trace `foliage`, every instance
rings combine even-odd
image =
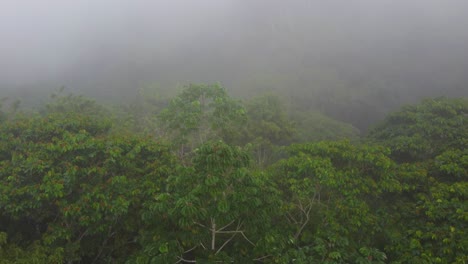
[[[283,103],[278,96],[271,94],[255,97],[246,102],[247,116],[248,118],[246,124],[242,128],[243,133],[241,140],[241,144],[249,144],[248,146],[253,155],[255,161],[258,166],[263,167],[271,164],[274,160],[278,158],[278,154],[280,147],[291,143],[291,139],[295,132],[294,124],[288,118]]]
[[[289,121],[283,104],[278,96],[271,94],[267,94],[262,96],[253,98],[246,103],[247,112],[249,119],[246,128],[246,140],[250,141],[256,138],[262,138],[276,145],[284,145],[290,142],[291,137],[294,133],[294,127],[293,123]]]
[[[168,106],[170,99],[173,95],[167,90],[162,89],[159,85],[153,84],[139,89],[138,94],[129,103],[118,105],[113,109],[117,116],[117,125],[120,130],[125,130],[130,133],[147,134],[157,138],[162,132],[159,125],[158,114]]]
[[[190,84],[175,98],[170,102],[169,106],[160,113],[160,117],[165,134],[179,149],[179,155],[184,156],[187,151],[191,151],[197,146],[209,140],[220,139],[227,141],[232,140],[238,130],[237,128],[245,119],[245,111],[239,103],[228,96],[226,89],[217,84],[212,85]]]
[[[465,234],[468,221],[467,207],[468,208],[467,184],[465,172],[467,168],[466,161],[466,150],[448,150],[435,158],[435,162],[414,164],[410,169],[408,165],[402,165],[406,171],[413,170],[413,175],[419,175],[415,177],[407,177],[409,174],[402,174],[400,181],[405,185],[405,191],[403,196],[396,200],[391,211],[394,224],[394,228],[389,233],[392,242],[387,245],[390,257],[398,263],[416,262],[425,263],[463,263],[467,261],[466,248],[468,241]]]
[[[359,130],[350,124],[349,124],[332,119],[318,112],[297,112],[292,114],[292,118],[295,120],[297,131],[294,137],[294,142],[308,142],[326,140],[342,140],[344,139],[355,140],[359,138]]]
[[[4,98],[0,98],[0,122],[4,121],[9,117],[17,113],[19,110],[21,103],[22,102],[18,99],[14,100],[9,102],[9,98],[7,97],[2,97]],[[7,102],[7,104],[4,103]]]
[[[5,98],[1,98],[0,101],[0,122],[5,120],[6,118],[6,114],[4,113],[3,106],[3,102],[7,99]]]
[[[191,260],[222,261],[240,261],[253,258],[253,253],[262,238],[262,234],[269,229],[268,220],[274,210],[275,192],[268,183],[263,182],[260,178],[255,177],[247,170],[250,160],[246,152],[237,147],[232,147],[219,141],[206,143],[196,148],[191,167],[181,167],[178,173],[168,179],[166,192],[162,193],[145,203],[146,212],[142,215],[146,221],[154,230],[145,241],[145,251],[152,261],[181,261],[185,259]],[[162,219],[155,224],[154,219]]]
[[[8,243],[8,238],[6,233],[0,231],[0,264],[9,264],[18,263],[22,264],[35,263],[45,263],[58,264],[64,262],[63,252],[63,248],[52,249],[49,247],[41,245],[38,243],[34,243],[25,250],[12,243]]]
[[[139,219],[139,210],[140,204],[160,188],[171,163],[171,157],[167,149],[150,140],[134,137],[110,136],[107,124],[97,123],[92,117],[69,113],[66,116],[54,113],[43,116],[19,116],[2,124],[0,128],[0,182],[0,219],[2,230],[10,239],[12,248],[16,243],[26,250],[37,250],[54,255],[58,249],[64,261],[79,261],[86,262],[125,259],[125,255],[136,248],[135,240]]]
[[[383,260],[385,255],[375,248],[377,238],[385,227],[385,223],[381,218],[385,215],[378,209],[383,205],[379,198],[389,193],[397,193],[402,190],[399,183],[395,178],[395,164],[389,159],[385,150],[379,147],[367,146],[355,146],[345,142],[323,142],[312,144],[293,145],[290,149],[290,158],[281,161],[273,167],[272,176],[282,193],[283,211],[289,227],[282,227],[289,231],[291,239],[298,248],[294,252],[301,252],[307,256],[303,261],[311,263],[357,262],[362,247],[376,253],[365,256]]]
[[[293,112],[288,116],[280,98],[270,94],[251,99],[243,106],[228,96],[224,88],[217,85],[190,85],[167,105],[164,99],[150,103],[140,109],[112,110],[82,96],[57,94],[40,113],[17,111],[15,104],[2,109],[0,128],[0,263],[303,263],[467,263],[468,190],[467,99],[429,99],[391,114],[364,139],[349,141],[320,141],[324,139],[355,138],[357,131],[352,127],[314,112]],[[171,146],[179,149],[179,157],[171,154]],[[169,139],[172,146],[160,142]],[[303,139],[320,142],[307,143]]]
[[[380,124],[373,129],[369,134],[369,138],[391,148],[392,152],[392,157],[401,162],[408,162],[423,161],[434,157],[451,148],[455,148],[464,149],[468,148],[468,113],[468,99],[462,98],[456,99],[438,98],[436,99],[426,99],[421,104],[405,106],[401,110],[391,114]]]
[[[93,118],[98,118],[111,115],[111,114],[106,108],[99,104],[94,100],[80,95],[76,95],[72,93],[64,94],[64,89],[63,87],[51,95],[51,101],[45,105],[45,109],[42,110],[43,113],[53,113],[70,114],[72,115],[77,113]]]
[[[467,184],[468,158],[467,148],[468,128],[467,121],[468,103],[466,99],[453,99],[439,98],[426,100],[418,105],[405,107],[400,111],[389,115],[385,121],[371,132],[369,136],[372,141],[384,144],[391,148],[393,158],[401,163],[402,173],[399,180],[404,185],[404,194],[395,201],[391,214],[396,227],[388,233],[392,242],[386,246],[390,254],[390,259],[398,263],[465,263],[468,241],[465,236],[468,219],[465,214],[468,207],[466,188]]]

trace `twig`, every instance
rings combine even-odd
[[[228,240],[224,242],[222,246],[216,251],[215,255],[219,253],[233,238],[238,234],[236,233],[232,235]]]
[[[203,248],[204,249],[206,250],[206,248],[202,242],[200,242],[200,244]]]
[[[195,224],[205,228],[210,229],[208,227],[202,224],[197,222],[192,222]]]
[[[224,230],[226,228],[235,222],[235,220],[232,220],[230,223],[221,228],[217,230],[217,232],[220,231]]]
[[[195,245],[193,248],[189,249],[188,250],[183,252],[183,254],[187,253],[191,251],[192,251],[198,247],[198,245]]]
[[[271,255],[267,255],[265,256],[253,259],[253,261],[260,261],[266,258],[271,257]]]
[[[184,262],[192,263],[196,263],[196,260],[187,260],[179,256],[178,258],[180,258],[178,259],[180,260],[175,263],[179,263],[183,261]]]

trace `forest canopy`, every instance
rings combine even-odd
[[[417,104],[403,106],[363,133],[351,125],[320,113],[292,108],[278,95],[269,93],[247,100],[233,99],[220,84],[191,84],[171,98],[144,96],[126,105],[105,105],[92,99],[59,91],[46,103],[33,110],[7,100],[3,101],[0,113],[0,263],[309,263],[468,263],[468,239],[466,235],[468,214],[468,99],[428,98]]]

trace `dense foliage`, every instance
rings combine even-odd
[[[56,94],[49,103],[38,111],[0,108],[0,263],[468,263],[468,103],[467,99],[429,99],[391,114],[361,139],[356,129],[319,113],[291,111],[273,93],[254,98],[245,103],[231,98],[221,85],[199,85],[188,86],[171,100],[163,103],[150,97],[139,108],[129,107],[115,111],[82,96]]]

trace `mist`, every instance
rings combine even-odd
[[[88,0],[72,1],[46,0],[42,1],[4,0],[0,4],[0,94],[27,98],[47,93],[63,85],[74,92],[106,99],[119,100],[133,95],[143,87],[156,84],[169,89],[191,82],[221,82],[234,96],[247,97],[266,91],[275,91],[294,100],[304,100],[303,104],[320,104],[315,98],[331,98],[338,96],[356,104],[368,104],[377,97],[385,98],[380,105],[384,112],[400,104],[428,96],[468,96],[468,66],[468,2],[463,0],[356,0],[350,1],[326,0],[248,0],[149,1],[139,0]]]

